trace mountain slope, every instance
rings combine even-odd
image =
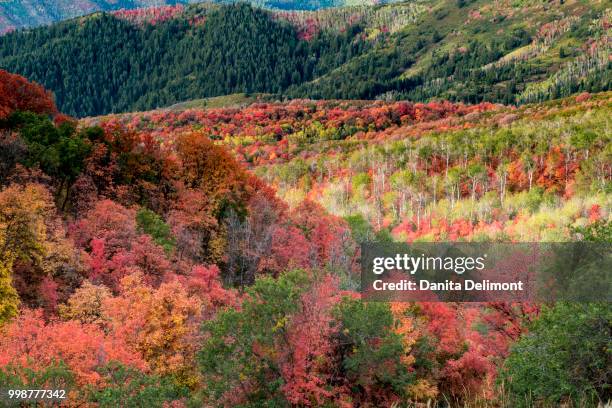
[[[351,7],[310,12],[271,12],[245,5],[194,5],[166,14],[124,12],[112,14],[99,13],[46,27],[0,36],[0,68],[26,76],[52,90],[62,111],[78,116],[89,116],[112,112],[146,110],[194,99],[237,93],[275,93],[278,98],[427,100],[442,99],[475,103],[485,101],[510,104],[547,100],[582,91],[596,92],[609,90],[612,84],[611,35],[611,10],[605,1],[576,0],[559,4],[536,0],[520,2],[500,1],[495,8],[487,1],[416,0],[403,3],[370,7]]]
[[[286,22],[273,19],[269,13],[244,4],[224,6],[210,5],[173,19],[155,24],[138,25],[121,17],[100,13],[55,25],[0,37],[0,65],[9,71],[19,73],[44,85],[55,93],[58,105],[64,111],[72,115],[82,116],[111,112],[149,109],[196,98],[243,92],[280,92],[291,84],[311,79],[342,63],[369,45],[365,43],[353,43],[351,34],[333,34],[333,38],[311,43],[298,38],[298,32]],[[313,54],[334,56],[334,59],[314,59]]]
[[[442,1],[433,3],[426,13],[420,14],[416,23],[405,26],[366,55],[353,59],[339,69],[331,72],[311,83],[302,84],[287,92],[292,96],[307,95],[319,98],[374,98],[424,100],[437,98],[475,103],[485,101],[516,103],[539,101],[568,95],[581,90],[598,91],[610,89],[612,78],[612,64],[609,57],[612,49],[611,28],[612,10],[606,1],[591,1],[553,2],[533,0],[520,2],[502,1],[493,4],[489,1]]]

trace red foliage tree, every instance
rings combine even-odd
[[[302,406],[316,406],[323,405],[328,401],[338,398],[343,394],[343,388],[335,389],[329,385],[334,374],[333,337],[337,326],[332,317],[331,310],[340,300],[337,279],[327,276],[314,286],[302,296],[300,303],[300,312],[292,318],[285,337],[288,344],[279,346],[280,356],[280,368],[285,383],[282,388],[284,395],[291,404]]]
[[[13,112],[18,110],[23,111],[31,111],[36,113],[52,115],[59,114],[53,101],[51,93],[47,91],[41,86],[28,80],[20,75],[12,74],[4,70],[0,70],[0,119],[5,118]]]
[[[192,268],[191,272],[185,279],[185,285],[189,294],[197,297],[201,299],[203,303],[213,309],[223,306],[233,305],[237,302],[236,295],[232,290],[228,290],[223,287],[220,280],[220,269],[215,265],[207,267],[201,265],[197,265]]]
[[[75,242],[79,247],[89,249],[91,248],[91,242],[93,239],[104,240],[104,245],[105,249],[109,254],[113,254],[122,248],[130,248],[132,242],[137,236],[136,230],[135,211],[124,207],[110,200],[103,200],[96,203],[95,207],[87,213],[85,217],[73,224],[70,229]]]
[[[75,375],[78,383],[82,385],[99,383],[101,379],[96,369],[112,360],[141,369],[146,369],[146,364],[125,342],[111,335],[106,335],[98,326],[81,324],[77,321],[58,322],[44,323],[41,311],[34,311],[25,309],[19,317],[6,326],[0,339],[0,366],[5,366],[12,363],[38,370],[63,360]]]
[[[341,268],[348,271],[352,270],[354,261],[353,257],[355,253],[354,243],[350,235],[350,230],[347,224],[343,219],[329,214],[318,204],[309,200],[305,200],[291,212],[290,217],[297,227],[302,230],[306,238],[311,244],[313,249],[312,260],[313,266],[323,267],[328,266],[332,268]]]
[[[215,229],[218,225],[217,221],[211,213],[208,198],[204,193],[194,189],[179,189],[176,199],[168,216],[168,222],[177,241],[177,254],[180,259],[186,258],[195,261],[203,261],[206,255],[203,246],[209,237],[211,231]]]
[[[121,278],[135,272],[141,272],[146,283],[157,287],[164,280],[166,276],[173,273],[173,268],[162,247],[154,243],[149,235],[138,235],[136,228],[135,210],[126,208],[110,200],[104,200],[97,203],[94,208],[89,211],[84,218],[78,221],[71,226],[72,235],[78,246],[86,250],[85,260],[89,268],[88,278],[95,283],[102,283],[117,292]]]

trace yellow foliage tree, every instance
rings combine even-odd
[[[19,297],[12,285],[11,270],[11,265],[4,262],[5,261],[0,261],[0,325],[2,324],[18,313]]]
[[[41,261],[45,251],[45,244],[47,230],[45,222],[53,209],[51,196],[45,187],[39,184],[30,183],[23,186],[13,184],[0,192],[0,324],[16,315],[19,302],[19,297],[12,284],[12,268],[15,260],[26,260]]]
[[[66,320],[77,320],[84,324],[96,324],[102,328],[106,327],[108,320],[103,313],[103,305],[106,300],[112,297],[111,291],[103,285],[95,285],[88,281],[85,281],[68,300],[67,304],[59,306],[59,313],[62,318]]]

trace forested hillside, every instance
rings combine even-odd
[[[297,83],[333,68],[369,45],[365,43],[353,43],[350,34],[333,36],[338,40],[309,43],[299,39],[296,32],[289,24],[270,18],[269,13],[243,5],[218,7],[212,6],[193,16],[173,19],[158,24],[139,26],[126,18],[100,14],[46,28],[0,37],[2,65],[38,81],[54,91],[58,105],[66,112],[75,115],[91,115],[105,112],[139,110],[166,105],[194,98],[238,92],[267,91],[280,92],[292,83]],[[333,55],[333,60],[309,58],[312,52]]]
[[[424,0],[370,7],[354,7],[308,12],[270,12],[244,5],[201,5],[109,14],[95,14],[47,27],[12,33],[0,37],[0,67],[39,82],[52,91],[61,111],[78,116],[151,109],[193,99],[236,93],[265,92],[275,94],[277,98],[406,99],[417,101],[444,99],[474,103],[485,101],[512,104],[546,100],[582,91],[597,92],[610,89],[612,74],[610,55],[610,9],[605,1],[546,2],[542,0],[497,2],[495,8],[487,1]]]
[[[514,108],[487,103],[477,104],[299,100],[288,103],[256,103],[243,108],[184,108],[74,120],[59,113],[44,88],[0,70],[0,384],[11,389],[65,389],[66,397],[59,406],[187,408],[207,406],[274,407],[390,407],[437,406],[474,407],[593,406],[610,399],[609,379],[610,303],[538,305],[495,302],[476,304],[415,302],[409,303],[364,302],[358,294],[358,243],[374,240],[431,241],[611,241],[612,183],[610,128],[611,93],[581,94],[560,100]],[[543,369],[552,375],[533,375]]]
[[[515,108],[489,104],[467,105],[444,102],[423,103],[354,101],[294,101],[288,104],[258,103],[245,108],[164,110],[143,113],[116,115],[86,120],[88,124],[121,125],[167,144],[173,144],[175,135],[198,129],[232,150],[238,159],[276,189],[279,196],[293,206],[306,199],[318,202],[331,213],[368,226],[370,235],[386,230],[397,240],[446,240],[492,238],[529,242],[567,240],[570,228],[605,215],[610,204],[611,173],[610,92],[594,95],[585,93],[571,99]]]
[[[394,27],[386,23],[380,28],[391,33],[371,51],[352,59],[341,67],[309,83],[291,87],[287,95],[321,98],[349,98],[426,101],[433,98],[474,103],[486,101],[510,104],[547,100],[585,90],[594,92],[610,89],[612,78],[612,64],[610,60],[611,11],[608,1],[502,1],[460,1],[432,2],[418,9],[418,18],[412,23]]]

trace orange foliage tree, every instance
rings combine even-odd
[[[121,282],[121,294],[114,298],[109,298],[103,301],[103,315],[107,317],[112,333],[139,351],[154,372],[161,375],[171,375],[179,382],[185,385],[194,386],[199,382],[194,370],[193,361],[198,346],[200,318],[202,313],[202,301],[197,296],[189,295],[186,289],[176,280],[166,283],[155,289],[145,284],[142,274],[136,273],[123,278]]]

